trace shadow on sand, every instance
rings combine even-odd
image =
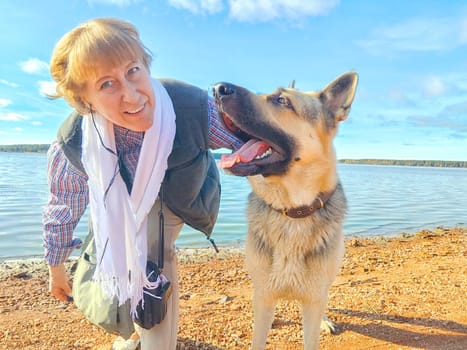
[[[367,320],[368,324],[354,324],[351,322],[342,322],[338,324],[339,332],[352,331],[363,335],[390,343],[422,349],[459,350],[467,349],[467,325],[458,323],[453,321],[440,320],[428,318],[414,318],[396,315],[387,315],[343,309],[330,309],[331,312],[337,314],[344,314],[348,316]],[[412,329],[401,329],[395,325],[403,325],[407,328],[414,328]]]

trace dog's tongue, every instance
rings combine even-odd
[[[239,149],[235,152],[229,155],[223,154],[219,163],[219,168],[230,168],[237,163],[241,162],[246,163],[251,161],[257,156],[262,154],[270,147],[268,143],[256,139],[252,139],[247,142]]]

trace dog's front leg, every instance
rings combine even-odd
[[[262,350],[265,348],[268,335],[270,329],[272,325],[274,318],[274,314],[277,300],[260,292],[255,291],[253,297],[253,313],[254,318],[253,329],[253,336],[252,341],[251,350]]]
[[[326,307],[326,302],[316,302],[310,303],[302,304],[302,318],[304,337],[304,350],[317,350],[319,346],[320,327]]]

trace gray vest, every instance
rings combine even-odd
[[[168,159],[168,167],[162,185],[164,203],[188,225],[204,233],[209,238],[217,218],[220,201],[220,187],[219,174],[213,157],[209,149],[209,127],[207,99],[207,92],[196,87],[180,81],[165,79],[160,80],[172,100],[176,116],[176,133],[171,154]],[[82,133],[81,128],[82,116],[73,111],[58,130],[57,141],[67,158],[76,168],[85,173],[81,160],[81,151]]]

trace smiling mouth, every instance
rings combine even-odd
[[[127,114],[133,115],[131,114],[136,114],[142,111],[144,108],[146,104],[143,104],[142,106],[135,110],[129,111],[124,112]]]
[[[218,166],[223,169],[232,169],[233,167],[256,166],[267,165],[282,160],[284,157],[280,147],[273,144],[272,142],[241,129],[232,120],[225,112],[220,112],[222,119],[227,129],[245,142],[238,150],[229,155],[223,154],[219,163]]]

